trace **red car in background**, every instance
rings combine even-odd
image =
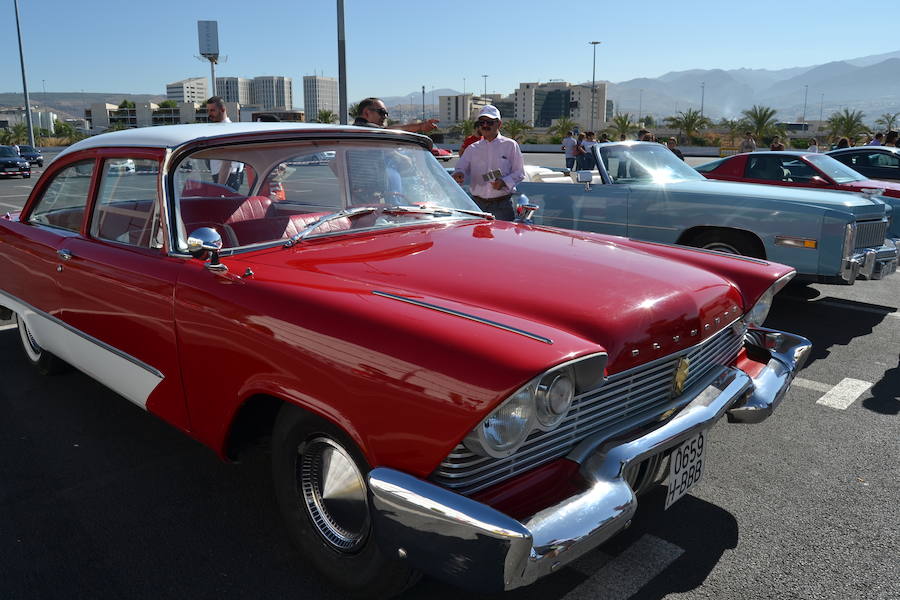
[[[446,162],[450,160],[456,156],[449,150],[435,147],[431,147],[431,152],[434,157],[441,161]]]
[[[730,156],[696,167],[697,171],[709,179],[818,189],[877,194],[896,211],[900,209],[900,181],[887,181],[870,179],[843,163],[827,155],[808,152],[784,151],[761,151]],[[900,224],[893,224],[889,236],[897,237],[900,232]]]

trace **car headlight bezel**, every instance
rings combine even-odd
[[[579,394],[599,388],[605,380],[606,352],[600,352],[572,360],[547,370],[529,381],[506,399],[476,426],[463,440],[463,445],[475,454],[495,458],[504,458],[514,454],[535,430],[551,431],[562,423],[570,411],[575,399]]]
[[[774,282],[760,297],[751,309],[746,312],[743,318],[747,325],[752,326],[761,327],[765,321],[771,309],[772,303],[775,296],[780,290],[784,288],[791,279],[796,275],[796,271],[791,271]]]

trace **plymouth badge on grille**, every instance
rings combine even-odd
[[[677,364],[674,377],[674,394],[677,396],[682,394],[684,387],[689,375],[690,361],[687,357],[682,357]]]

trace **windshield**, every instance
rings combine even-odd
[[[25,145],[21,145],[19,146],[20,152],[25,152],[32,153],[36,152],[35,148]]]
[[[175,198],[176,248],[186,249],[187,234],[200,227],[212,227],[221,234],[224,248],[229,248],[369,230],[415,225],[438,220],[478,218],[466,211],[479,212],[478,208],[428,150],[412,143],[361,141],[311,141],[286,143],[251,144],[205,149],[186,156],[169,171]],[[371,211],[352,210],[360,207],[372,207]],[[313,230],[304,232],[319,221]]]
[[[842,163],[829,156],[817,154],[806,156],[807,160],[832,179],[837,183],[847,183],[866,179],[863,175]]]
[[[609,175],[614,183],[636,183],[641,182],[664,183],[688,180],[704,180],[705,178],[680,159],[665,146],[653,143],[618,144],[605,144],[598,146],[600,156]]]
[[[9,157],[14,157],[18,156],[15,151],[11,147],[7,146],[0,146],[0,156]]]

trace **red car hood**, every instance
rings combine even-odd
[[[484,318],[556,340],[573,336],[603,347],[609,354],[609,372],[616,372],[693,345],[726,326],[744,311],[741,293],[731,281],[705,269],[653,255],[654,246],[635,248],[633,242],[610,236],[573,233],[501,222],[456,221],[445,224],[308,240],[289,250],[279,249],[244,256],[248,263],[255,265],[256,278],[286,283],[283,268],[307,272],[288,279],[303,285],[326,286],[371,297],[373,290],[399,295]],[[361,306],[361,310],[372,310],[372,303]],[[485,336],[497,330],[485,326]],[[409,311],[429,310],[411,305]],[[279,267],[272,272],[263,266]]]

